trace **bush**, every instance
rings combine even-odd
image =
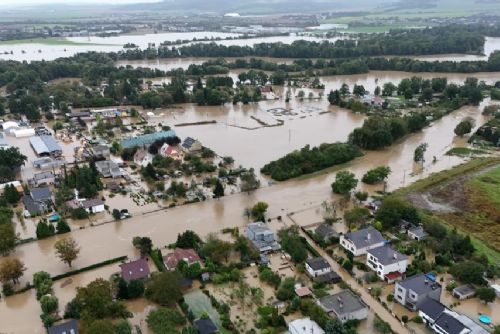
[[[49,295],[45,295],[40,298],[40,305],[43,312],[47,314],[51,314],[55,312],[57,310],[58,306],[58,299],[54,296]]]
[[[76,208],[78,209],[73,209],[71,213],[72,218],[75,219],[79,220],[83,219],[88,218],[89,215],[88,215],[87,211],[83,208]]]
[[[14,294],[15,292],[12,283],[8,282],[6,282],[2,284],[2,291],[5,296],[10,296]]]
[[[388,177],[391,172],[391,171],[390,167],[386,166],[382,166],[375,168],[368,171],[364,174],[362,178],[362,182],[368,184],[374,184],[382,182]]]

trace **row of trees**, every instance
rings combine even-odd
[[[356,40],[338,40],[334,42],[327,41],[319,42],[298,40],[289,45],[282,43],[262,43],[251,46],[239,46],[235,45],[227,46],[215,43],[195,43],[177,48],[162,47],[142,50],[125,50],[115,54],[118,59],[139,59],[189,57],[246,57],[250,56],[288,58],[342,58],[366,56],[397,55],[410,55],[460,53],[478,53],[482,51],[485,42],[482,32],[465,29],[459,25],[436,27],[420,30],[406,30],[392,31],[386,34],[379,34],[365,35]]]

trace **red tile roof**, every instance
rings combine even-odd
[[[183,260],[190,265],[197,262],[201,262],[201,259],[194,249],[185,249],[177,248],[172,252],[163,257],[164,263],[167,269],[172,270],[176,268],[179,261]]]
[[[133,280],[144,279],[149,277],[150,271],[147,259],[143,258],[137,260],[126,263],[120,265],[122,278],[127,281]]]
[[[304,297],[312,294],[312,291],[307,287],[301,287],[296,289],[295,288],[295,293],[296,293],[298,297]]]
[[[392,281],[401,277],[402,277],[402,273],[395,271],[397,272],[392,272],[385,275],[386,278],[390,281]]]

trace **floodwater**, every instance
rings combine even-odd
[[[466,145],[466,139],[454,137],[453,129],[465,117],[470,116],[476,120],[476,126],[480,126],[486,119],[481,114],[482,108],[491,101],[486,100],[478,107],[465,107],[437,121],[431,126],[418,133],[409,135],[387,149],[368,152],[362,157],[342,166],[323,171],[315,175],[264,187],[250,194],[242,193],[204,202],[148,213],[149,207],[136,211],[131,219],[73,231],[71,235],[81,247],[81,254],[74,264],[75,269],[120,256],[135,254],[131,239],[136,236],[149,236],[159,248],[175,241],[178,233],[191,229],[203,236],[227,227],[244,226],[248,222],[242,213],[257,201],[269,202],[269,216],[274,217],[317,207],[324,201],[338,198],[331,193],[330,185],[338,169],[346,169],[353,172],[359,178],[369,169],[382,165],[389,165],[393,171],[388,180],[388,191],[407,185],[432,173],[447,169],[464,161],[462,158],[445,156],[446,152],[452,147]],[[330,106],[324,99],[299,102],[294,99],[287,107],[283,100],[267,101],[246,106],[202,107],[187,105],[182,108],[157,111],[158,117],[154,117],[149,121],[172,125],[180,137],[191,136],[200,139],[205,146],[209,147],[221,155],[232,155],[237,164],[258,168],[264,164],[306,144],[316,145],[323,142],[344,141],[353,128],[362,124],[364,116]],[[39,333],[34,329],[39,327],[39,306],[34,297],[32,291],[0,301],[0,322],[7,333]],[[36,242],[20,245],[11,256],[19,258],[26,264],[27,270],[21,281],[22,285],[31,280],[33,273],[44,270],[54,275],[69,271],[68,267],[55,257],[53,246],[56,241],[67,236],[56,236]],[[383,80],[395,82],[415,74],[398,72],[373,72],[365,75],[324,78],[328,90],[339,87],[343,82],[363,84],[368,90],[374,90],[376,77],[380,85]],[[263,127],[249,116],[268,120],[267,108],[290,107],[297,115],[281,116],[284,126]],[[423,168],[413,162],[414,148],[425,141],[429,145]],[[108,271],[92,271],[82,278],[74,277],[75,284],[84,284],[96,277],[108,277],[117,267],[112,267]],[[63,305],[73,297],[74,286],[64,290],[56,285],[56,294]],[[33,154],[27,139],[16,139],[9,137],[25,153]],[[180,127],[174,125],[181,123],[206,121],[217,120],[216,124]],[[496,81],[497,73],[480,73],[477,77],[490,83]],[[473,74],[442,74],[460,83],[468,76],[477,76]],[[70,156],[74,143],[66,146],[65,155]],[[117,196],[109,201],[117,205],[121,197]],[[136,305],[139,313],[145,312],[145,306]],[[366,188],[360,183],[359,188],[374,191],[374,187]],[[421,74],[426,77],[439,76],[435,74]],[[434,164],[433,155],[437,160]]]
[[[86,37],[73,37],[67,38],[69,42],[75,43],[48,44],[27,42],[19,44],[4,44],[0,45],[0,59],[8,60],[27,61],[51,60],[62,57],[69,57],[79,53],[92,51],[101,52],[119,52],[125,44],[132,43],[137,45],[142,48],[146,48],[151,43],[158,45],[162,42],[167,41],[175,41],[179,39],[186,40],[209,38],[221,38],[221,40],[215,42],[222,45],[252,46],[258,43],[273,43],[278,42],[289,44],[297,40],[320,41],[325,40],[334,41],[343,37],[328,38],[313,36],[298,36],[294,33],[287,36],[258,37],[256,38],[234,39],[225,40],[226,37],[237,37],[238,34],[215,32],[190,32],[186,33],[170,33],[123,35],[112,37],[98,37],[94,36]],[[469,55],[459,54],[416,56],[412,58],[433,61],[439,61],[450,60],[454,61],[485,60],[492,52],[500,49],[500,38],[492,37],[486,37],[484,49],[484,55]],[[204,43],[209,43],[212,41],[205,41]]]

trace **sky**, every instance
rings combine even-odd
[[[70,5],[71,4],[80,5],[88,3],[91,4],[123,4],[132,3],[157,2],[161,0],[0,0],[0,7],[25,6],[35,5],[50,4],[57,4],[57,3]]]

